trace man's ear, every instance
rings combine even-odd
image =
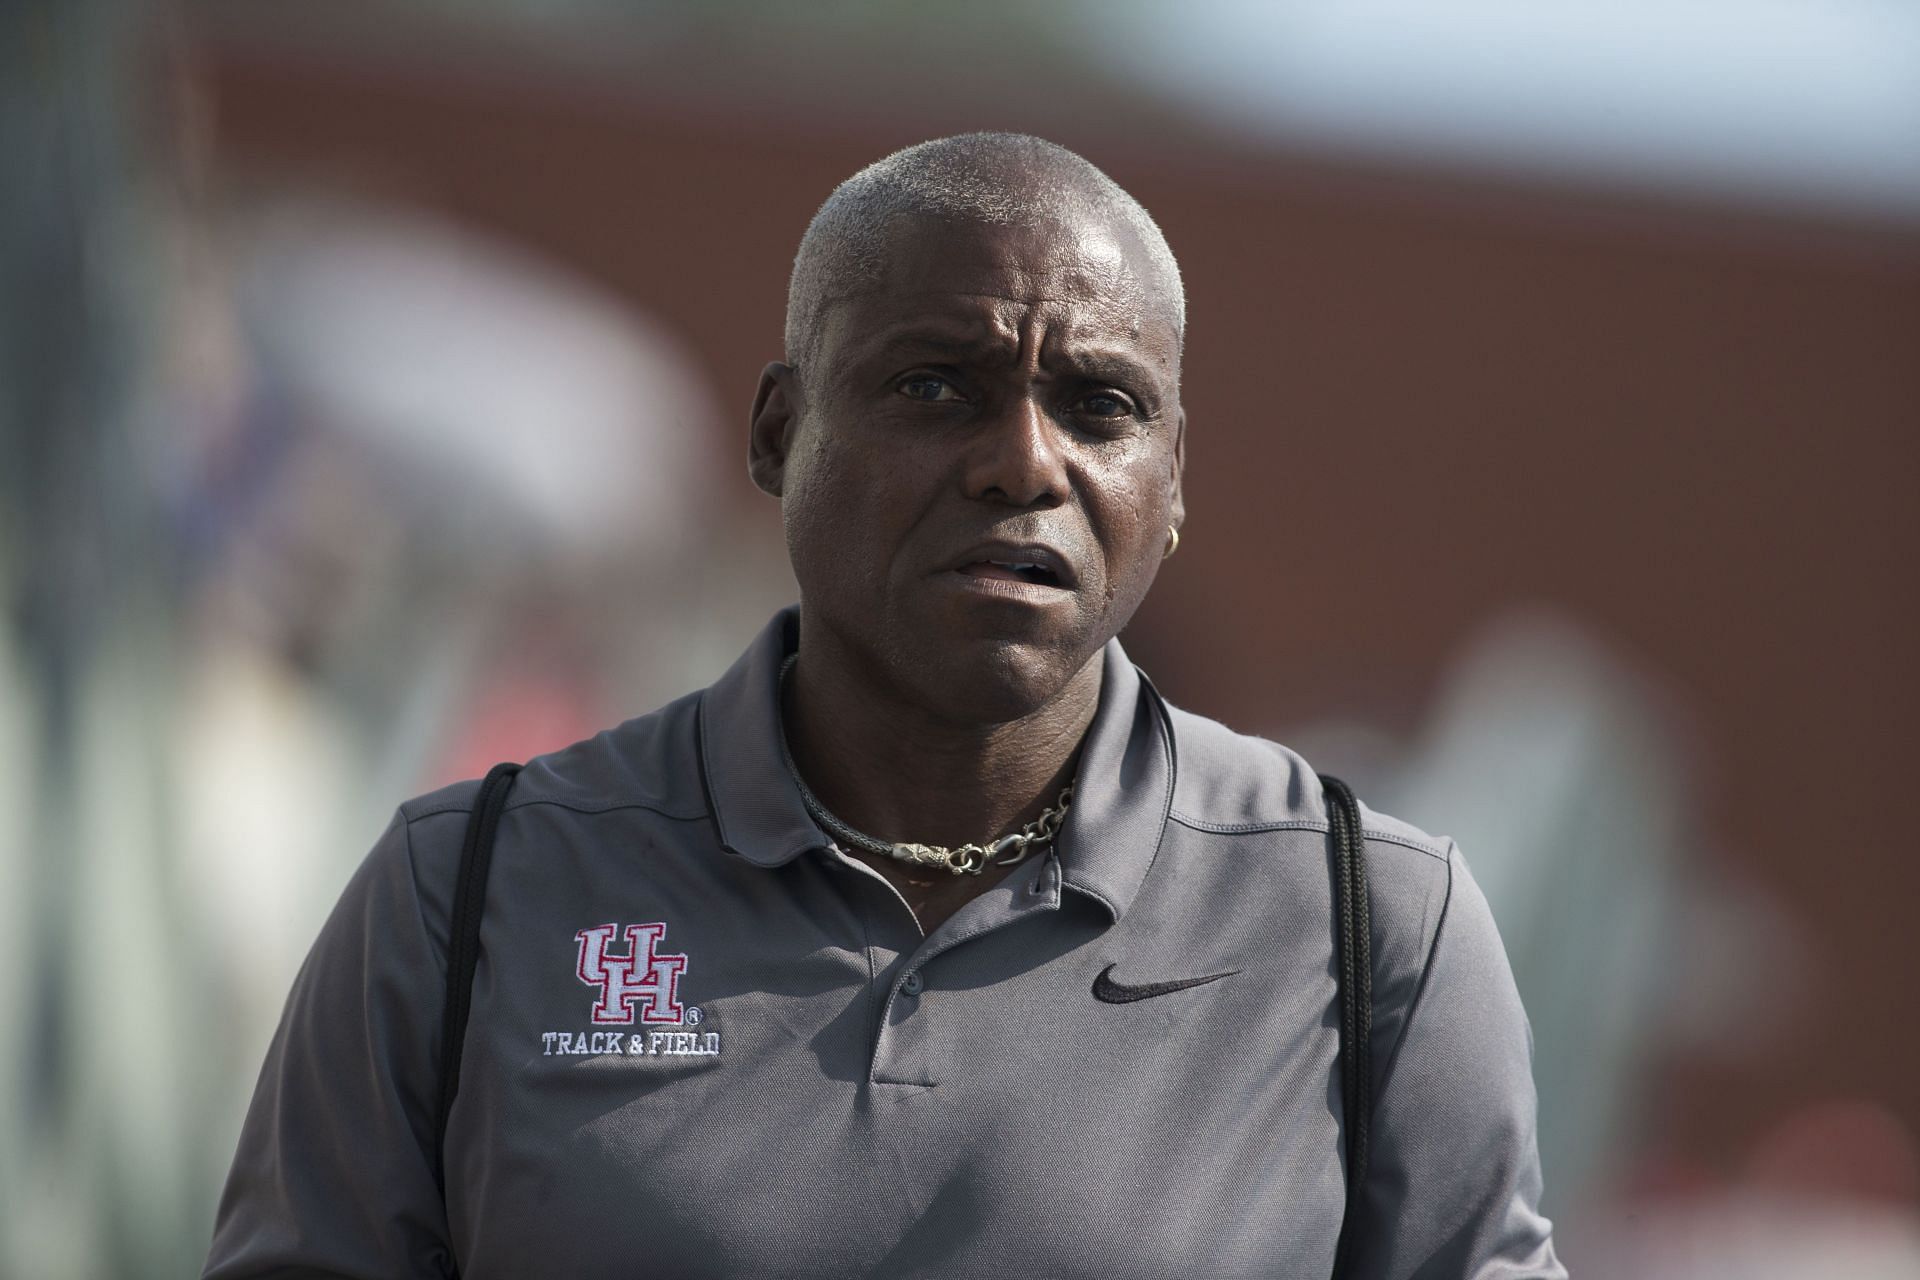
[[[1177,530],[1184,522],[1183,472],[1184,474],[1186,417],[1183,409],[1178,412],[1175,429],[1175,445],[1172,456],[1171,471],[1170,521]]]
[[[782,495],[791,432],[798,419],[798,380],[794,370],[783,362],[770,362],[763,370],[752,405],[749,430],[749,475],[760,489],[776,498]]]

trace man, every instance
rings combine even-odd
[[[901,151],[842,184],[808,228],[792,277],[784,362],[763,372],[750,424],[750,474],[781,502],[800,595],[715,686],[528,766],[512,784],[488,886],[459,1093],[445,1134],[445,1197],[435,1185],[434,1104],[450,901],[475,788],[469,783],[408,803],[353,881],[297,982],[241,1139],[206,1274],[462,1275],[1328,1276],[1345,1205],[1326,815],[1318,779],[1294,754],[1167,706],[1115,641],[1179,538],[1185,421],[1179,394],[1185,304],[1174,259],[1146,211],[1082,158],[1031,137],[970,134]],[[1488,912],[1451,843],[1369,813],[1374,962],[1372,1163],[1353,1276],[1562,1277],[1541,1216],[1527,1028]]]

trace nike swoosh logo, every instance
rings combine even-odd
[[[1117,964],[1109,964],[1094,980],[1092,991],[1097,1000],[1109,1003],[1124,1004],[1201,986],[1237,974],[1238,969],[1194,978],[1136,985],[1119,983],[1112,980],[1110,974]]]

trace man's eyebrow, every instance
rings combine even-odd
[[[1060,348],[1060,354],[1068,365],[1083,375],[1123,383],[1158,385],[1172,375],[1156,368],[1153,362],[1128,349],[1104,346],[1067,343]]]

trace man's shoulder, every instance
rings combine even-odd
[[[699,705],[703,691],[696,691],[561,749],[526,760],[508,795],[507,811],[543,804],[587,815],[636,808],[687,821],[706,817],[709,811],[699,765]],[[417,796],[400,805],[401,818],[410,825],[441,814],[469,815],[477,799],[481,781],[471,778]]]
[[[1326,832],[1329,822],[1319,773],[1300,753],[1275,741],[1238,732],[1207,717],[1168,706],[1177,753],[1177,779],[1170,817],[1188,828],[1224,834],[1250,834],[1293,829]],[[1368,842],[1406,849],[1446,863],[1453,842],[1367,805],[1362,795],[1363,830]]]

